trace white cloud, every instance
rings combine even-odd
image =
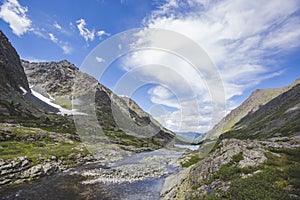
[[[97,33],[97,37],[98,35],[99,39],[102,39],[102,36],[109,36],[111,35],[103,30],[99,30]]]
[[[53,26],[58,29],[61,30],[62,30],[61,24],[60,26],[56,21]]]
[[[26,7],[21,6],[17,0],[8,0],[3,3],[3,4],[0,9],[0,16],[4,21],[8,23],[14,34],[18,36],[20,36],[27,32],[31,30],[31,26],[32,22],[27,16],[26,13],[28,12],[28,8]]]
[[[194,104],[194,102],[185,101],[183,105],[182,105],[184,109],[180,109],[173,111],[164,113],[158,116],[154,116],[158,121],[162,123],[165,127],[172,130],[176,132],[184,132],[193,131],[203,133],[210,129],[211,123],[211,119],[212,107],[210,106],[204,106],[201,110],[187,104],[191,103]]]
[[[101,63],[105,62],[105,59],[101,58],[103,57],[96,56],[96,58],[95,58],[97,62]]]
[[[160,105],[164,105],[170,107],[179,109],[180,107],[180,106],[177,100],[171,92],[166,88],[162,86],[157,86],[148,90],[148,94],[152,95],[151,96],[151,100],[152,102]]]
[[[55,34],[49,33],[50,40],[54,42],[54,43],[58,43],[58,39],[53,35]]]
[[[69,43],[63,43],[65,44],[60,44],[60,46],[62,49],[65,55],[66,54],[71,54],[72,52],[72,48],[67,44]]]
[[[122,50],[122,44],[118,44],[118,49],[121,50]]]
[[[157,86],[153,88],[148,91],[148,93],[156,96],[163,99],[167,99],[173,96],[171,92],[169,90],[162,86]]]
[[[217,67],[222,79],[225,90],[226,100],[230,102],[230,108],[236,107],[231,97],[242,94],[247,89],[253,87],[268,78],[279,75],[283,72],[275,67],[276,60],[272,60],[272,56],[300,46],[300,19],[294,13],[300,9],[300,1],[292,0],[287,3],[283,0],[269,1],[264,2],[241,0],[237,1],[227,0],[223,1],[197,0],[190,0],[185,2],[177,0],[169,0],[167,3],[160,5],[158,10],[153,12],[151,16],[144,20],[145,28],[161,28],[183,34],[197,43],[205,50]],[[182,106],[193,97],[198,103],[200,110],[212,101],[205,82],[211,77],[198,78],[196,70],[174,55],[169,55],[165,52],[153,51],[138,51],[128,58],[123,66],[125,70],[129,71],[138,66],[154,64],[171,67],[167,70],[152,67],[148,67],[141,70],[141,74],[156,82],[161,84],[174,91],[175,96],[179,98],[179,109],[160,117],[161,120],[167,119],[167,127],[174,129],[181,129],[194,131],[195,129],[203,131],[217,121],[208,124],[207,120],[212,113],[201,114],[192,112],[182,113]],[[174,98],[163,98],[161,91],[150,93],[152,102],[175,107]],[[151,36],[143,38],[141,33],[141,41],[151,43],[159,41]],[[199,123],[192,125],[185,119],[200,119]],[[174,49],[179,48],[183,45],[179,41],[173,44]]]
[[[69,43],[63,42],[61,41],[57,39],[57,38],[53,33],[49,33],[49,39],[54,43],[60,47],[63,51],[64,54],[71,54],[72,50],[72,48],[67,44]]]
[[[80,19],[76,21],[78,30],[79,30],[80,34],[85,40],[86,41],[88,42],[89,40],[92,41],[93,41],[95,36],[95,32],[94,28],[93,30],[88,30],[90,29],[86,28],[86,23],[84,19]]]
[[[92,30],[90,30],[85,26],[87,25],[85,20],[84,19],[80,19],[76,21],[78,30],[79,30],[80,35],[84,38],[86,42],[95,40],[94,39],[96,34],[99,38],[100,39],[102,39],[103,36],[110,36],[110,34],[103,30],[100,30],[96,32],[94,27]],[[70,27],[74,26],[73,25],[70,21]]]

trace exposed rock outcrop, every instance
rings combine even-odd
[[[217,145],[214,151],[201,161],[194,165],[177,174],[172,175],[168,177],[164,185],[161,195],[163,199],[188,199],[201,198],[213,191],[227,191],[230,187],[230,181],[226,181],[218,179],[213,179],[214,175],[218,173],[222,167],[226,166],[228,170],[233,169],[246,169],[260,166],[268,160],[265,153],[270,153],[269,148],[283,148],[294,149],[300,147],[300,136],[295,136],[291,138],[272,138],[268,140],[258,141],[260,140],[248,141],[244,141],[236,139],[224,139]],[[245,174],[241,170],[238,170],[231,175],[236,175],[245,178],[251,177],[253,174],[260,173],[259,169],[251,173]],[[275,156],[279,156],[276,153]]]
[[[33,161],[25,156],[21,156],[11,160],[6,160],[0,159],[0,185],[13,184],[18,184],[23,182],[27,182],[41,177],[63,171],[69,168],[69,165],[64,160],[58,159],[54,155],[49,159],[45,159],[45,160],[41,158],[41,160],[38,164],[31,162]],[[93,161],[95,159],[90,155],[81,155],[79,153],[73,161],[73,166],[81,165],[87,162]]]
[[[177,180],[172,177],[167,179],[166,185],[170,185],[169,181],[172,180],[175,187],[170,190],[170,186],[167,186],[168,190],[164,189],[162,195],[165,199],[178,199],[183,198],[188,199],[189,195],[194,193],[192,186],[200,185],[205,183],[210,177],[213,174],[220,170],[221,167],[231,162],[233,157],[234,156],[240,153],[242,153],[245,158],[238,163],[241,167],[254,166],[258,165],[264,162],[266,158],[263,152],[262,146],[257,142],[249,142],[249,143],[234,139],[230,139],[228,140],[224,140],[219,144],[219,148],[194,166],[187,170],[189,171],[183,173],[187,176],[182,178],[183,174],[179,174]],[[201,191],[204,195],[204,189],[209,186],[204,186]]]
[[[77,166],[95,160],[95,158],[86,152],[85,147],[79,143],[80,139],[77,135],[73,135],[68,133],[61,133],[45,131],[41,129],[24,127],[18,124],[7,124],[9,123],[1,124],[0,122],[0,150],[1,154],[0,159],[0,185],[19,183],[29,181],[47,175],[64,170],[73,166]],[[16,154],[10,155],[11,152]]]

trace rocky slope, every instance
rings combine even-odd
[[[208,142],[203,144],[199,150],[186,157],[190,160],[183,160],[183,166],[190,166],[183,171],[168,178],[161,193],[162,199],[274,199],[300,199],[299,177],[300,169],[300,126],[299,128],[300,120],[300,85],[298,79],[294,83],[287,87],[281,89],[281,94],[258,107],[258,109],[249,113],[238,122],[230,128],[231,130],[222,134],[212,149],[207,155],[206,149],[211,150]],[[249,105],[253,95],[243,105]]]
[[[221,134],[228,131],[232,129],[232,127],[249,113],[253,113],[259,109],[259,108],[267,103],[271,100],[290,89],[298,83],[300,83],[300,79],[297,79],[295,82],[288,86],[282,88],[270,89],[258,89],[253,92],[242,104],[233,110],[224,118],[210,130],[207,134],[209,138],[214,139],[218,138]]]
[[[262,140],[244,141],[236,139],[223,139],[208,156],[192,166],[179,173],[168,177],[161,193],[162,199],[257,199],[299,199],[300,195],[299,180],[300,165],[299,167],[300,140],[300,136],[294,136],[289,138],[285,137],[281,138],[271,138],[267,140]]]
[[[161,147],[170,142],[173,138],[173,133],[163,127],[147,113],[146,113],[132,100],[130,98],[120,97],[114,94],[111,90],[100,84],[97,80],[90,76],[79,71],[79,69],[67,61],[55,62],[45,62],[37,63],[25,61],[21,61],[26,73],[30,84],[34,90],[36,90],[48,97],[55,99],[54,102],[66,108],[71,109],[72,107],[71,99],[78,101],[85,102],[87,105],[89,101],[89,91],[94,98],[95,110],[98,120],[107,137],[109,137],[111,142],[120,144],[126,146],[134,145],[151,149]],[[77,84],[81,84],[78,90],[72,89]],[[86,105],[82,104],[76,109],[80,109]],[[87,112],[85,109],[83,112]]]
[[[1,89],[14,90],[20,92],[18,93],[22,93],[22,90],[19,88],[22,87],[26,90],[29,91],[29,87],[25,73],[20,61],[20,59],[16,51],[9,41],[0,29],[0,85]]]
[[[244,139],[254,139],[274,137],[290,136],[297,133],[300,133],[300,83],[293,86],[292,88],[278,96],[259,108],[257,111],[250,113],[243,118],[237,123],[233,126],[231,130],[220,136],[226,139],[226,137]]]
[[[43,176],[48,175],[76,166],[86,163],[86,162],[95,160],[93,156],[88,154],[87,150],[82,144],[78,136],[67,133],[61,133],[35,128],[25,127],[18,124],[0,123],[0,150],[1,154],[0,159],[0,186],[6,184],[20,183],[39,178]]]
[[[9,116],[30,117],[37,117],[41,115],[38,110],[28,102],[24,99],[22,88],[27,91],[30,91],[26,76],[23,68],[21,64],[19,56],[14,48],[1,30],[0,32],[0,120],[6,119],[8,115]]]

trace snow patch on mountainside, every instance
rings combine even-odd
[[[78,112],[78,111],[74,109],[70,110],[63,108],[59,105],[52,102],[52,99],[50,99],[37,92],[32,89],[31,88],[31,93],[36,97],[49,105],[54,107],[58,109],[59,109],[59,110],[58,114],[65,115],[87,115],[86,113]],[[25,93],[24,90],[23,92]]]

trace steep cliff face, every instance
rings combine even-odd
[[[94,102],[90,102],[94,104],[97,117],[99,123],[106,134],[110,138],[112,142],[116,142],[122,144],[127,144],[138,143],[138,145],[146,147],[154,143],[157,147],[165,145],[173,139],[173,133],[170,131],[164,128],[147,113],[142,110],[131,98],[119,97],[92,77],[79,71],[79,69],[67,61],[55,62],[45,62],[37,63],[25,61],[22,61],[22,64],[28,77],[29,82],[33,89],[47,97],[52,98],[54,102],[68,109],[72,109],[71,99],[74,98],[80,97],[82,102],[89,102],[88,93],[92,91],[91,97],[94,98]],[[73,90],[74,84],[80,84],[80,86],[77,90]],[[83,107],[86,105],[79,105]]]
[[[2,89],[13,90],[17,91],[21,93],[23,91],[19,88],[22,87],[29,92],[29,88],[26,76],[23,68],[21,64],[19,56],[14,48],[6,37],[0,29],[0,86]]]
[[[33,117],[37,117],[41,115],[41,111],[32,104],[24,99],[26,98],[22,95],[26,93],[30,96],[30,91],[26,75],[22,66],[19,56],[14,48],[4,34],[0,30],[0,120],[4,120],[8,117],[16,116],[24,118]]]
[[[242,104],[233,110],[224,118],[217,124],[213,127],[213,129],[208,132],[209,138],[214,139],[218,138],[220,135],[226,132],[231,130],[234,125],[247,115],[253,113],[259,109],[259,108],[267,103],[271,100],[283,93],[287,91],[297,84],[300,83],[300,79],[297,79],[295,82],[288,86],[282,88],[268,89],[258,89],[253,92]]]

